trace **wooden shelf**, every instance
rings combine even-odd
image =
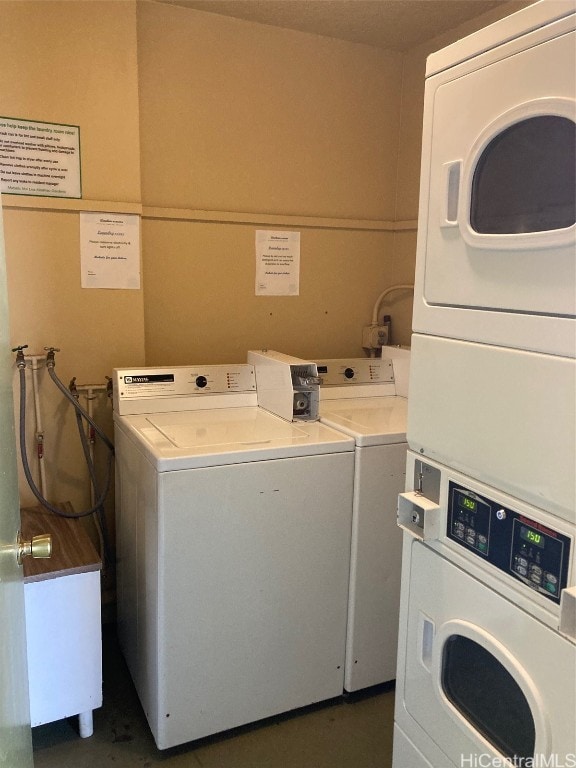
[[[48,534],[52,535],[52,557],[45,559],[36,559],[27,556],[23,561],[24,581],[26,583],[56,578],[60,576],[101,570],[101,559],[80,520],[61,517],[41,507],[42,506],[21,508],[21,528],[23,539],[28,540],[37,535]],[[75,511],[68,501],[55,505],[69,515]]]

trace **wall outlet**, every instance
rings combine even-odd
[[[389,325],[371,325],[363,327],[362,345],[364,349],[373,350],[381,349],[382,347],[387,345],[389,341]]]

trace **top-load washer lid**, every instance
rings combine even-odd
[[[406,442],[407,399],[396,396],[387,397],[361,398],[354,398],[326,401],[321,402],[320,415],[322,423],[329,425],[355,438],[356,445],[360,447]]]
[[[240,407],[121,416],[115,415],[116,426],[138,445],[159,472],[301,456],[352,451],[355,447],[352,439],[317,422],[298,423],[288,422],[257,407]]]

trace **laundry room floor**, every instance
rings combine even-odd
[[[324,705],[320,705],[193,743],[162,751],[156,748],[125,664],[118,647],[113,627],[107,624],[103,634],[104,705],[94,712],[94,735],[82,740],[77,733],[77,717],[33,728],[34,768],[150,768],[159,764],[169,768],[390,768],[392,759],[392,737],[394,692],[391,686],[372,689],[368,695],[356,695]]]

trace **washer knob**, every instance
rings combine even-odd
[[[348,379],[352,379],[354,376],[354,369],[349,367],[347,368],[346,368],[344,372],[344,376]]]
[[[206,387],[207,383],[207,380],[205,376],[198,376],[195,381],[196,385],[198,388],[202,388]]]

